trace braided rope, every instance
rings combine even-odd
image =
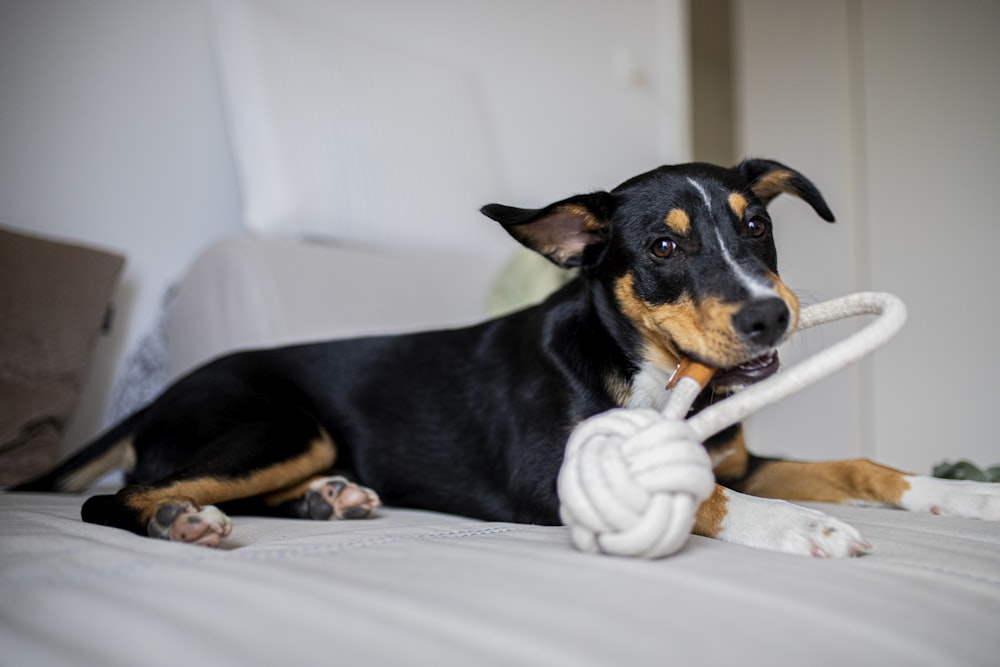
[[[863,357],[891,339],[906,321],[906,308],[902,301],[891,294],[870,292],[844,296],[802,309],[796,331],[854,316],[878,315],[869,325],[811,357],[704,410],[686,421],[682,419],[703,387],[698,381],[685,376],[676,383],[663,413],[648,409],[614,409],[583,421],[570,436],[558,482],[561,520],[570,528],[573,544],[582,551],[653,558],[672,555],[686,543],[701,503],[711,495],[714,485],[711,460],[701,443],[710,436]]]

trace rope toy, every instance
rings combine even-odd
[[[893,337],[906,321],[906,309],[901,299],[890,294],[869,292],[848,295],[802,309],[796,331],[854,316],[878,315],[869,325],[809,358],[711,406],[684,420],[692,404],[715,370],[684,359],[666,388],[672,393],[664,410],[621,408],[596,415],[578,425],[569,438],[557,483],[562,522],[571,529],[572,543],[581,551],[650,558],[665,557],[678,551],[688,540],[699,505],[712,494],[715,482],[711,462],[702,442],[712,435],[740,421],[760,409],[793,394],[870,353]]]

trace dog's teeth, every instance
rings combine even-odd
[[[768,353],[744,363],[738,367],[747,370],[753,370],[765,367],[769,365],[773,362],[773,353]]]

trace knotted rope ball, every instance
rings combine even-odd
[[[712,493],[714,482],[711,461],[699,438],[684,420],[665,417],[653,409],[618,409],[591,418],[577,426],[568,442],[563,468],[558,481],[562,521],[571,528],[573,544],[580,550],[656,558],[674,553],[685,543],[691,531],[698,506]]]
[[[616,409],[591,417],[577,426],[569,438],[557,483],[562,522],[570,528],[574,546],[588,552],[655,558],[673,554],[686,544],[699,506],[715,489],[710,458],[702,445],[705,439],[760,409],[806,387],[884,344],[902,327],[906,317],[905,305],[897,297],[883,293],[858,293],[812,306],[801,312],[797,331],[843,318],[869,314],[880,316],[865,328],[794,366],[710,407],[685,421],[684,417],[709,377],[679,370],[680,379],[673,386],[668,404],[662,413],[651,409]]]

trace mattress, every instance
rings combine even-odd
[[[84,495],[0,494],[0,665],[272,665],[276,664],[451,665],[903,665],[995,665],[1000,645],[1000,527],[995,523],[912,514],[890,509],[813,505],[855,525],[874,545],[874,554],[856,559],[825,560],[761,551],[694,536],[674,557],[652,561],[585,554],[572,549],[566,528],[483,522],[424,511],[387,508],[369,520],[323,522],[237,517],[233,536],[218,550],[139,537],[121,530],[82,523],[78,517]]]

